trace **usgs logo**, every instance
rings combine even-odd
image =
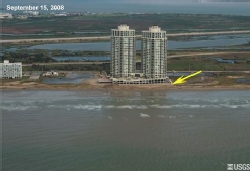
[[[237,170],[250,171],[250,164],[227,164],[227,170]]]

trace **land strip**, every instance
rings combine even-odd
[[[110,38],[110,36],[99,36],[97,37],[76,37],[58,38],[45,38],[27,39],[12,39],[0,40],[0,43],[13,43],[30,42],[53,42],[68,41],[77,40],[81,41],[85,41],[104,40],[109,40]],[[187,36],[193,36],[212,35],[217,35],[236,34],[250,34],[250,30],[242,30],[238,31],[229,31],[211,32],[199,32],[183,33],[167,34],[167,37]],[[137,38],[140,38],[141,36],[142,35],[138,35]]]
[[[247,54],[245,53],[249,54],[248,53],[250,54],[250,51],[242,51],[238,52],[240,51],[234,52],[229,52],[223,51],[225,52],[204,52],[198,53],[200,52],[195,52],[179,55],[172,55],[167,57],[167,58],[171,58],[184,57],[199,56],[204,56],[213,55],[228,54]]]
[[[168,59],[173,58],[184,57],[201,56],[215,55],[226,54],[250,54],[250,51],[243,51],[239,52],[202,52],[204,53],[194,52],[186,54],[174,55],[172,55],[167,57]],[[98,62],[94,62],[88,61],[82,62],[78,61],[80,62],[57,62],[41,63],[24,64],[22,65],[24,66],[41,65],[66,65],[83,64],[81,65],[94,64],[98,65],[100,64],[104,64],[111,63],[108,61]],[[141,62],[141,60],[137,60],[136,62]]]
[[[98,64],[96,65],[107,63],[111,63],[108,61],[106,62],[57,62],[43,63],[38,63],[26,64],[22,64],[22,66],[26,66],[39,65],[71,65],[80,64],[84,65],[89,64]]]

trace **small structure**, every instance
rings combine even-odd
[[[49,71],[45,73],[41,76],[58,76],[58,73],[54,71]]]
[[[23,19],[27,19],[29,17],[26,15],[20,15],[16,18]]]
[[[13,18],[12,14],[8,13],[0,13],[0,19],[5,19],[9,18],[9,19]]]
[[[37,11],[25,11],[22,13],[27,14],[31,16],[38,16],[39,14],[39,12]]]
[[[63,13],[58,13],[60,14],[56,14],[53,16],[60,17],[67,16],[67,14]]]
[[[22,78],[22,64],[21,62],[15,63],[9,63],[9,60],[4,60],[4,63],[0,63],[0,78],[11,79],[11,78],[15,79],[18,78]]]

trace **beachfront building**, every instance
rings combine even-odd
[[[167,42],[166,31],[162,31],[160,27],[156,26],[153,26],[148,29],[150,30],[144,31],[142,33],[142,45],[141,43],[142,49],[142,71],[145,77],[148,78],[158,78],[156,79],[162,78],[166,78],[167,68],[167,54],[166,56],[167,48],[166,50]]]
[[[9,60],[4,60],[4,63],[0,63],[0,78],[6,78],[4,79],[15,78],[22,78],[22,64],[21,62],[15,63],[9,63]]]
[[[111,32],[111,46],[110,71],[110,75],[115,78],[121,77],[125,78],[130,76],[131,73],[135,73],[136,61],[135,56],[136,58],[136,50],[135,46],[136,42],[135,30],[129,28],[129,26],[125,25],[121,25],[116,29],[112,29]]]
[[[111,47],[110,70],[110,77],[105,76],[105,74],[101,74],[99,81],[99,83],[129,84],[159,84],[172,83],[169,79],[166,74],[167,70],[166,48],[167,42],[166,31],[162,31],[158,26],[153,26],[149,28],[149,31],[143,31],[142,38],[142,72],[136,71],[136,46],[135,48],[136,41],[135,30],[130,30],[128,25],[121,25],[116,29],[111,29]]]

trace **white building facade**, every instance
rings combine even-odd
[[[129,77],[131,73],[135,73],[136,63],[136,49],[135,44],[136,46],[136,41],[135,30],[131,29],[129,29],[129,26],[125,25],[121,25],[116,29],[112,29],[111,32],[111,50],[110,73],[112,77]]]
[[[0,19],[5,19],[9,18],[9,19],[13,18],[12,14],[8,13],[0,13]]]
[[[167,54],[166,56],[167,50],[167,42],[166,31],[162,31],[160,27],[156,26],[151,26],[148,31],[143,31],[142,34],[142,42],[141,46],[142,52],[142,71],[145,77],[148,78],[166,78],[167,68]]]
[[[4,63],[0,63],[0,78],[6,78],[4,79],[15,78],[22,78],[22,63],[18,62],[20,63],[9,63],[9,61],[8,60],[4,60]]]

